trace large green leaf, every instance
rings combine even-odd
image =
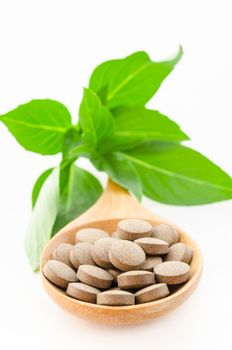
[[[180,48],[176,56],[172,59],[161,62],[153,62],[145,52],[137,52],[123,59],[113,60],[105,62],[97,67],[92,74],[88,86],[100,96],[104,104],[111,109],[118,106],[125,106],[138,105],[143,106],[155,93],[159,88],[162,82],[173,69],[182,56],[182,48]]]
[[[101,194],[102,192],[102,187],[100,183],[93,175],[86,171],[76,166],[72,163],[66,163],[62,168],[60,174],[60,197],[57,217],[53,229],[53,235],[69,222],[81,214],[94,204]]]
[[[122,150],[133,148],[137,145],[149,141],[169,141],[178,142],[190,139],[187,135],[181,130],[177,124],[157,111],[146,109],[143,107],[125,107],[121,108],[117,108],[113,113],[115,122],[115,132],[110,138],[106,140],[100,149],[101,153],[104,154],[111,151]]]
[[[50,169],[45,170],[38,178],[35,184],[34,185],[32,193],[32,207],[34,207],[36,202],[41,189],[44,183],[53,170],[53,168],[48,168]]]
[[[119,108],[114,111],[115,121],[115,135],[119,141],[123,143],[127,140],[128,142],[141,141],[183,141],[189,139],[187,135],[182,131],[178,125],[167,117],[157,111],[144,108],[145,107],[125,107],[123,108]]]
[[[41,188],[33,210],[31,220],[27,232],[25,243],[26,252],[33,270],[37,270],[39,266],[39,262],[42,251],[47,242],[55,233],[72,220],[77,217],[95,203],[102,192],[102,188],[100,183],[93,175],[69,162],[62,162],[60,168],[54,169],[44,182]]]
[[[15,109],[9,112],[4,115],[0,116],[0,120],[7,126],[9,130],[23,147],[28,150],[34,152],[46,155],[56,154],[62,150],[63,139],[66,132],[71,126],[71,117],[69,112],[66,107],[57,101],[47,100],[33,100],[30,102],[19,106]]]
[[[25,247],[28,258],[31,265],[34,271],[39,268],[39,262],[42,251],[45,245],[51,237],[52,229],[54,225],[56,218],[58,210],[59,196],[59,172],[57,168],[52,171],[52,172],[45,181],[41,190],[39,194],[34,208],[32,214],[30,222],[28,227],[27,232],[25,243]]]
[[[136,196],[138,200],[141,200],[142,194],[142,188],[141,184],[140,179],[135,168],[132,163],[123,157],[123,155],[115,153],[112,153],[107,155],[94,158],[92,161],[96,168],[101,171],[105,171],[114,182],[120,185],[126,189],[131,192]]]
[[[182,205],[193,205],[204,204],[228,199],[232,199],[232,180],[230,176],[209,160],[199,153],[191,149],[181,145],[164,143],[149,143],[141,147],[130,151],[123,155],[134,164],[139,174],[142,184],[144,194],[152,199],[169,204]]]
[[[100,143],[105,138],[110,136],[113,132],[114,128],[114,124],[113,117],[110,112],[106,107],[102,105],[101,101],[97,95],[89,89],[84,88],[84,95],[80,106],[79,117],[80,126],[84,133],[83,138],[85,142],[96,145]]]

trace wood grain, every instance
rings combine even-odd
[[[180,241],[184,243],[193,250],[193,256],[190,267],[191,268],[189,281],[182,286],[177,288],[176,292],[165,298],[154,302],[132,306],[118,307],[113,307],[97,305],[79,301],[71,298],[64,292],[55,286],[46,279],[41,272],[41,276],[45,289],[51,298],[60,306],[67,311],[89,320],[110,324],[130,324],[137,323],[152,319],[162,315],[174,309],[184,302],[193,292],[197,286],[201,276],[203,265],[203,259],[199,248],[190,236],[174,225],[180,234]],[[69,243],[74,244],[75,240],[75,234],[80,228],[93,227],[105,230],[111,234],[115,231],[118,221],[127,218],[138,218],[148,220],[151,224],[164,223],[168,223],[166,220],[150,212],[129,195],[129,193],[109,180],[107,188],[98,201],[87,211],[79,217],[71,222],[49,241],[43,252],[41,259],[40,270],[41,271],[46,261],[51,258],[52,251],[61,243]]]

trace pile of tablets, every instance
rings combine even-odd
[[[179,242],[179,235],[175,228],[167,224],[158,224],[154,227],[148,222],[136,219],[125,219],[118,223],[117,231],[110,236],[107,232],[99,229],[91,228],[82,229],[76,233],[76,244],[63,243],[57,246],[51,257],[44,266],[43,271],[46,278],[56,285],[64,289],[69,296],[85,302],[111,306],[126,306],[154,301],[170,295],[170,286],[182,284],[190,278],[190,263],[192,256],[192,250],[184,244]]]

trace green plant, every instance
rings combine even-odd
[[[32,194],[33,212],[26,239],[26,251],[34,271],[38,268],[41,251],[48,240],[62,227],[90,207],[100,196],[102,188],[98,180],[91,174],[75,165],[75,161],[80,157],[87,157],[98,170],[106,172],[113,180],[131,192],[140,200],[143,194],[154,200],[175,205],[189,205],[204,204],[232,198],[232,178],[201,154],[181,143],[190,139],[179,126],[164,115],[154,110],[147,109],[145,105],[156,92],[165,78],[174,68],[182,56],[182,47],[173,59],[161,62],[153,62],[145,52],[137,52],[125,58],[108,61],[98,66],[92,73],[88,88],[84,89],[83,97],[79,111],[79,120],[77,125],[72,125],[70,113],[65,106],[58,102],[50,100],[34,100],[0,116],[0,120],[4,123],[20,144],[27,150],[45,155],[62,154],[62,160],[57,168],[45,170],[35,183]]]

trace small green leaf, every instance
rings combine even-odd
[[[114,124],[113,117],[108,109],[102,105],[101,101],[97,95],[89,89],[84,88],[84,95],[80,107],[79,116],[80,120],[80,126],[84,133],[83,138],[85,142],[96,145],[100,143],[105,138],[110,136],[113,132],[114,128]]]
[[[105,62],[97,67],[92,74],[89,83],[89,87],[99,95],[105,105],[111,109],[120,106],[144,106],[156,92],[165,78],[173,69],[180,59],[183,53],[181,46],[177,54],[173,59],[161,62],[152,62],[146,52],[137,52],[123,59],[113,60]]]
[[[40,257],[43,249],[46,244],[51,237],[52,229],[54,225],[58,210],[59,196],[59,172],[57,168],[52,171],[52,172],[45,181],[39,195],[32,213],[31,220],[28,227],[27,232],[25,243],[26,254],[27,254],[30,263],[34,271],[38,269],[39,265]]]
[[[36,202],[41,189],[44,183],[53,170],[55,168],[50,168],[46,170],[38,177],[38,178],[35,184],[34,185],[32,193],[32,207],[34,208]]]
[[[92,151],[93,150],[93,146],[89,144],[84,142],[81,133],[77,130],[73,128],[73,129],[68,130],[64,137],[63,152],[62,150],[64,160],[69,160],[73,161],[82,156],[84,157],[88,157]]]
[[[60,175],[60,196],[58,212],[54,226],[52,231],[54,235],[58,231],[64,226],[72,220],[77,217],[93,205],[102,193],[102,187],[100,183],[93,175],[86,171],[76,166],[72,163],[68,163],[62,167]]]
[[[232,198],[232,180],[230,176],[201,154],[191,149],[178,144],[162,143],[149,143],[141,147],[127,152],[127,154],[123,153],[124,157],[132,162],[136,168],[141,180],[144,194],[152,199],[165,203],[177,205],[196,205],[205,204]]]
[[[115,153],[113,153],[95,158],[91,160],[98,170],[106,172],[112,180],[134,194],[139,201],[142,197],[142,188],[141,184],[140,179],[135,168],[132,163],[123,157],[123,155]]]
[[[0,116],[0,120],[5,124],[16,139],[24,148],[30,151],[46,155],[51,155],[62,151],[62,147],[64,135],[71,126],[71,117],[69,112],[66,107],[57,101],[47,100],[33,100],[30,102],[19,106],[15,109],[9,112],[4,115]]]

